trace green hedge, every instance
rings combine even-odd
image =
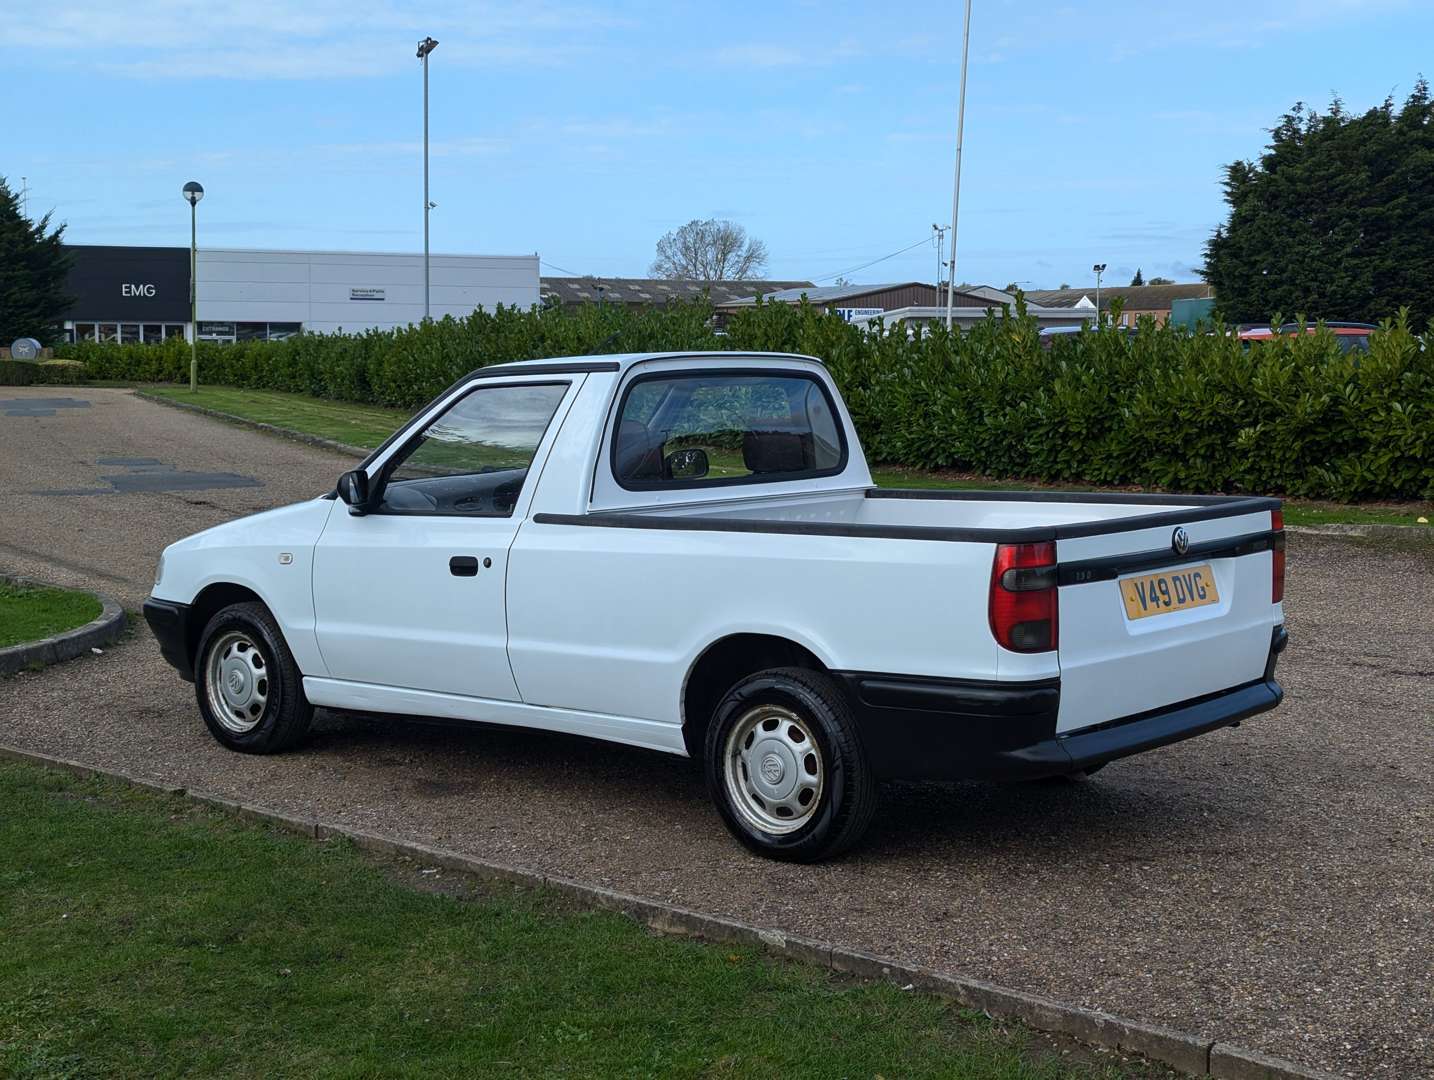
[[[1053,481],[1128,484],[1187,491],[1261,491],[1343,499],[1434,497],[1434,354],[1400,317],[1376,334],[1368,354],[1342,354],[1329,333],[1279,338],[1247,348],[1228,334],[1196,334],[1144,323],[1138,336],[1089,332],[1061,337],[1047,350],[1022,306],[1008,316],[994,316],[966,331],[882,329],[867,332],[809,306],[764,305],[731,319],[722,337],[712,332],[705,304],[630,310],[589,305],[579,311],[502,309],[405,329],[200,348],[200,378],[205,382],[301,392],[334,399],[416,408],[475,366],[515,359],[621,351],[728,349],[801,352],[824,358],[841,387],[872,462]],[[188,345],[174,341],[156,346],[85,343],[62,347],[63,355],[83,359],[95,378],[180,382],[188,379]]]
[[[57,385],[65,385],[85,381],[88,376],[87,366],[72,360],[23,361],[0,358],[0,386]]]

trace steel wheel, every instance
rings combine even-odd
[[[732,805],[752,828],[768,834],[788,834],[802,827],[814,814],[820,802],[824,784],[825,768],[821,750],[807,721],[796,712],[775,704],[760,704],[745,712],[732,727],[723,756],[724,782]]]
[[[239,631],[227,631],[215,640],[208,653],[206,664],[206,682],[209,706],[213,715],[224,728],[237,734],[244,734],[253,730],[263,718],[270,694],[270,670],[263,654],[249,635]]]

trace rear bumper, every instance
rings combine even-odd
[[[182,678],[192,682],[194,678],[193,666],[189,646],[189,605],[149,597],[143,602],[143,614],[160,647],[161,654],[179,673]]]
[[[1002,683],[901,677],[856,672],[836,673],[846,685],[861,727],[863,742],[878,774],[889,779],[1031,779],[1081,770],[1229,726],[1279,705],[1284,693],[1274,676],[1277,658],[1289,641],[1282,625],[1274,629],[1264,677],[1249,683],[1064,735],[1056,734],[1060,682]]]

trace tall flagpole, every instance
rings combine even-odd
[[[964,135],[964,121],[972,0],[966,0],[963,36],[963,46],[959,101],[951,225],[952,239],[947,287],[946,328],[951,329],[953,317],[954,293],[962,154]]]

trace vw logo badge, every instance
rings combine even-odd
[[[785,770],[781,760],[776,754],[767,754],[761,764],[761,771],[764,778],[769,784],[776,785],[782,778]]]
[[[1178,527],[1173,531],[1172,542],[1172,548],[1177,555],[1184,555],[1188,551],[1189,545],[1189,537],[1187,531],[1182,527]]]

